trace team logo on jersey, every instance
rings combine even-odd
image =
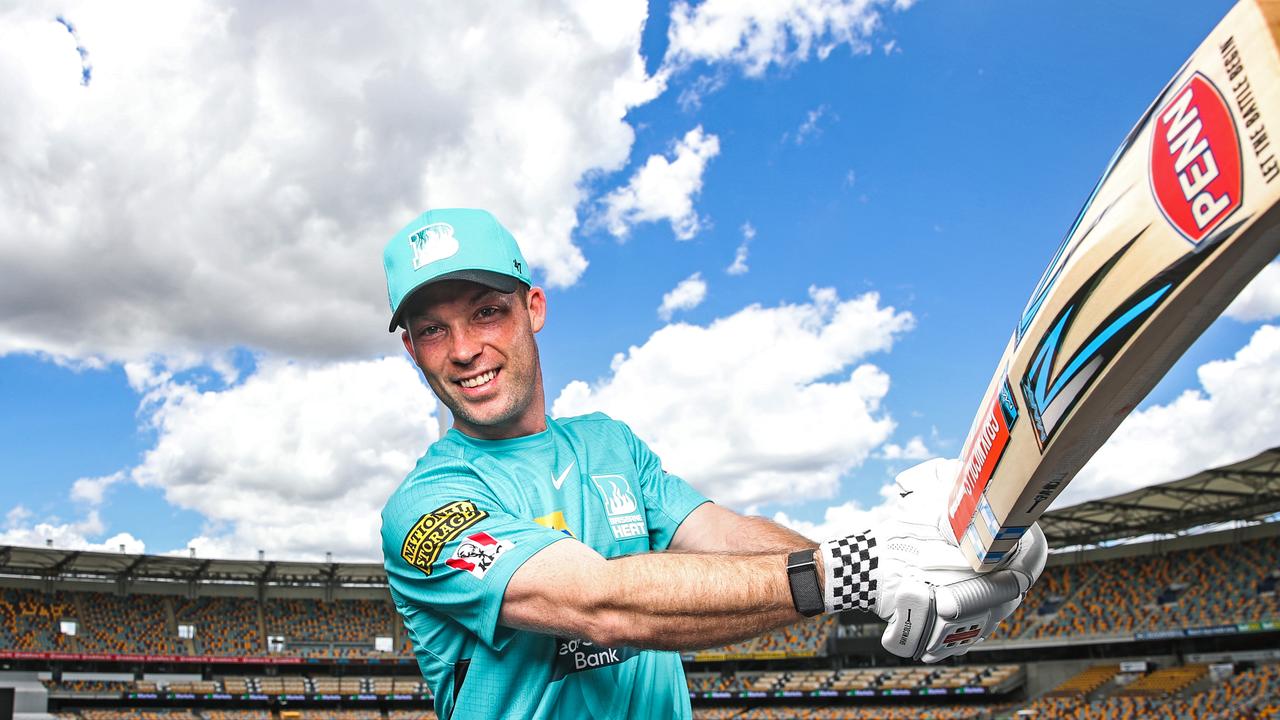
[[[445,544],[461,535],[464,531],[488,516],[486,512],[479,510],[472,501],[463,500],[447,504],[421,516],[408,532],[402,545],[401,556],[408,564],[421,570],[429,576]]]
[[[591,475],[591,479],[599,491],[615,540],[623,540],[647,535],[647,528],[643,515],[638,513],[639,505],[625,476],[618,474],[605,474],[603,475]]]
[[[468,536],[460,543],[452,556],[444,562],[449,567],[467,572],[481,580],[501,553],[514,546],[515,542],[500,540],[485,532],[479,532]]]
[[[537,524],[554,530],[558,530],[569,537],[575,537],[569,528],[562,512],[558,510],[554,512],[534,519],[533,521]]]
[[[430,263],[453,256],[458,252],[460,245],[454,234],[454,228],[449,223],[433,223],[420,228],[407,238],[413,252],[413,267],[415,271]]]

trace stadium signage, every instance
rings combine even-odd
[[[770,692],[752,691],[729,692],[723,691],[689,691],[690,699],[711,699],[716,700],[737,699],[784,698],[878,697],[945,696],[999,694],[988,688],[979,686],[967,686],[955,688],[927,688],[863,689],[841,691],[831,690],[796,691],[774,691]]]

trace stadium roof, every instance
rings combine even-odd
[[[385,586],[386,580],[382,565],[373,563],[330,563],[287,561],[241,561],[146,555],[136,555],[43,548],[0,546],[0,575],[67,579],[82,578],[86,579],[99,578],[180,582],[233,582],[293,586]]]
[[[1172,534],[1202,526],[1238,520],[1260,520],[1280,511],[1280,446],[1236,463],[1203,471],[1191,476],[1116,496],[1048,512],[1039,520],[1052,547],[1070,547],[1154,534]],[[42,578],[58,580],[97,579],[199,583],[204,582],[241,583],[257,585],[331,587],[386,586],[386,576],[381,564],[284,561],[251,561],[208,559],[8,546],[0,546],[0,576]]]
[[[1239,520],[1261,520],[1280,511],[1280,446],[1242,461],[1202,471],[1188,477],[1144,488],[1120,495],[1051,511],[1042,516],[1040,523],[1052,547],[1070,547],[1154,534],[1174,534],[1202,526]]]

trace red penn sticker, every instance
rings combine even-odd
[[[1197,244],[1216,229],[1241,205],[1243,180],[1240,144],[1235,125],[1226,102],[1215,86],[1200,73],[1196,73],[1172,95],[1172,99],[1158,111],[1152,135],[1150,181],[1157,204],[1168,221],[1191,242]]]

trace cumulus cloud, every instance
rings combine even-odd
[[[750,222],[746,222],[741,227],[741,231],[743,239],[736,249],[734,259],[730,266],[726,269],[726,273],[733,275],[739,275],[747,273],[750,269],[747,263],[749,252],[749,245],[756,235],[756,230]]]
[[[1224,312],[1226,316],[1243,322],[1264,321],[1280,317],[1280,261],[1268,265],[1249,284]]]
[[[72,499],[94,506],[101,505],[106,491],[112,486],[126,479],[126,475],[122,470],[110,475],[99,477],[77,479],[73,484],[70,495]]]
[[[685,324],[668,325],[615,359],[610,376],[594,384],[574,380],[565,387],[553,404],[553,415],[564,416],[599,410],[626,422],[663,457],[666,469],[681,475],[717,501],[739,506],[831,496],[838,488],[840,476],[863,461],[892,434],[895,422],[879,407],[889,388],[889,375],[863,359],[872,353],[889,351],[896,337],[913,327],[912,314],[883,305],[875,292],[842,301],[833,289],[812,288],[808,302],[767,307],[753,305],[704,326]]]
[[[634,225],[645,222],[668,221],[677,240],[691,240],[702,228],[704,222],[693,207],[694,197],[701,191],[704,173],[710,159],[718,155],[720,147],[717,136],[705,133],[698,125],[672,146],[671,159],[661,155],[652,155],[631,177],[626,185],[611,192],[602,199],[603,206],[601,220],[611,234],[620,239],[626,238]]]
[[[916,522],[927,522],[938,519],[959,467],[959,461],[955,459],[934,459],[913,466],[897,476],[893,482],[882,484],[879,489],[880,502],[868,507],[854,500],[826,508],[821,521],[813,522],[792,517],[783,510],[773,515],[774,521],[789,527],[812,539],[819,540],[844,536],[870,528],[890,520],[908,520]]]
[[[707,291],[707,284],[701,277],[701,273],[695,272],[694,274],[678,283],[676,287],[664,295],[657,314],[664,320],[670,320],[675,311],[692,309],[700,305],[705,298]]]
[[[696,63],[726,63],[739,66],[747,76],[760,76],[772,66],[785,67],[815,56],[824,60],[836,47],[847,46],[853,53],[866,54],[873,50],[872,37],[882,23],[882,14],[886,8],[904,9],[913,4],[908,0],[707,0],[695,6],[682,0],[672,8],[668,33],[668,48],[664,61],[665,68],[677,69]]]
[[[48,545],[56,549],[107,552],[119,552],[122,545],[126,553],[145,553],[145,543],[129,533],[118,533],[99,541],[94,541],[89,538],[101,536],[104,532],[105,527],[96,511],[91,511],[80,521],[64,522],[56,518],[32,524],[27,523],[32,514],[19,505],[6,514],[6,528],[0,532],[0,546],[9,545],[31,547],[44,547]]]
[[[1280,434],[1280,327],[1266,324],[1255,331],[1248,343],[1230,358],[1206,363],[1197,370],[1200,388],[1187,390],[1168,404],[1153,406],[1131,414],[1055,502],[1055,508],[1126,492],[1146,485],[1177,479],[1211,467],[1237,461],[1277,445]]]
[[[153,386],[148,420],[158,439],[129,477],[141,486],[160,489],[169,504],[198,512],[209,520],[206,527],[186,544],[203,557],[251,558],[259,548],[276,558],[321,559],[328,550],[340,559],[369,560],[379,558],[380,507],[436,435],[435,400],[406,359],[387,359],[314,365],[267,361],[243,383],[221,391],[202,391],[185,383],[163,380]]]
[[[890,443],[885,444],[881,452],[881,458],[888,460],[926,460],[934,455],[926,446],[921,436],[912,436],[905,445]]]
[[[0,118],[0,353],[39,352],[77,359],[137,360],[175,348],[199,355],[239,346],[296,357],[347,358],[385,350],[386,304],[379,255],[385,239],[427,206],[482,206],[492,209],[520,238],[527,258],[552,287],[573,284],[587,265],[572,236],[587,174],[624,167],[634,138],[625,113],[659,94],[663,84],[647,75],[638,47],[647,9],[641,0],[601,3],[582,0],[486,5],[395,2],[306,13],[289,6],[235,1],[112,5],[73,0],[25,3],[7,10],[0,28],[0,92],[11,111]],[[93,50],[92,83],[86,87],[77,41],[55,17],[74,19],[78,40]]]

